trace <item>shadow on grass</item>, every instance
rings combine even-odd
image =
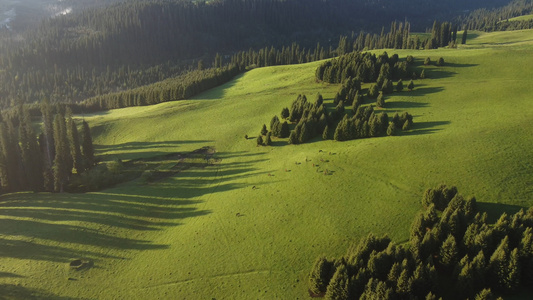
[[[129,160],[144,157],[151,157],[168,153],[167,149],[171,151],[185,144],[205,144],[213,142],[209,140],[186,140],[184,141],[176,141],[154,142],[132,142],[120,144],[108,145],[101,145],[95,144],[94,147],[96,153],[101,161],[107,161],[119,158],[123,160]],[[109,154],[105,154],[109,151],[113,151],[116,153]]]
[[[429,106],[429,103],[420,102],[402,101],[389,101],[391,102],[386,102],[385,108],[388,109],[403,109],[416,108],[420,108]],[[379,109],[375,109],[375,111],[379,111]]]
[[[73,300],[78,298],[63,297],[51,294],[46,292],[17,285],[7,284],[0,284],[0,299],[23,300],[21,299],[28,300],[38,300],[36,299],[43,300]]]
[[[0,277],[11,278],[24,278],[24,276],[21,276],[17,274],[6,272],[0,272]]]
[[[420,122],[416,122],[416,119],[410,131],[405,134],[410,135],[418,135],[429,134],[434,133],[443,129],[442,127],[451,123],[450,121],[440,121]]]
[[[415,96],[413,97],[425,96],[431,94],[437,93],[442,91],[445,89],[442,87],[424,87],[424,85],[419,85],[417,86],[419,87],[415,86],[415,89],[407,93],[408,96]]]
[[[156,182],[128,184],[98,192],[83,194],[18,193],[0,196],[0,256],[22,259],[42,260],[65,263],[76,257],[83,257],[97,261],[104,258],[118,259],[124,258],[110,254],[106,249],[127,250],[148,250],[167,249],[171,245],[158,243],[145,239],[144,231],[155,231],[184,224],[187,219],[200,217],[211,213],[210,210],[201,209],[200,205],[214,193],[243,188],[242,184],[229,182],[239,178],[261,174],[252,165],[263,160],[258,157],[261,153],[230,152],[216,154],[212,159],[215,163],[185,169],[172,176]],[[225,158],[240,157],[242,161],[225,163]]]
[[[512,215],[523,209],[527,210],[528,209],[521,206],[508,204],[497,203],[479,202],[477,204],[479,211],[483,212],[487,212],[488,216],[488,223],[495,223],[503,213],[507,213],[507,215]]]

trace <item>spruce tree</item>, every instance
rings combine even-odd
[[[287,121],[283,121],[285,122],[281,123],[281,128],[279,133],[279,137],[281,138],[285,138],[289,137],[290,133],[290,129],[288,124]]]
[[[447,268],[452,268],[456,262],[458,258],[458,247],[455,239],[453,235],[449,234],[447,238],[442,245],[440,249],[440,253],[439,260],[441,264],[442,265]]]
[[[467,38],[467,30],[466,28],[463,32],[461,44],[466,44]]]
[[[24,171],[25,179],[28,189],[35,191],[41,190],[43,186],[42,173],[42,156],[32,124],[30,114],[26,106],[24,107],[20,113],[21,117],[21,121],[19,125],[19,140],[22,163],[22,167]]]
[[[397,92],[401,92],[402,91],[404,87],[403,86],[403,82],[401,78],[397,83],[396,86],[396,90]]]
[[[271,146],[272,142],[271,137],[271,132],[267,132],[266,136],[264,140],[264,145],[267,146]]]
[[[501,240],[500,244],[490,257],[489,264],[489,273],[490,285],[496,289],[505,290],[507,285],[507,279],[508,273],[507,269],[509,264],[508,257],[509,259],[509,240],[507,235],[505,238]]]
[[[509,260],[509,263],[507,269],[506,285],[505,287],[507,291],[514,292],[519,288],[521,281],[521,276],[522,272],[520,262],[520,257],[519,252],[517,247],[511,253]]]
[[[408,85],[407,87],[409,91],[412,91],[414,88],[414,84],[413,80],[411,80]]]
[[[329,127],[327,124],[326,127],[325,127],[323,132],[322,135],[323,140],[328,140],[329,138]]]
[[[291,144],[297,144],[299,143],[298,134],[294,129],[293,131],[291,131],[289,136],[288,143]]]
[[[45,159],[43,168],[46,173],[51,174],[51,169],[53,164],[53,160],[55,156],[55,148],[53,136],[53,123],[54,119],[52,107],[46,97],[41,103],[42,124],[44,136]],[[47,183],[45,189],[51,190],[52,186]],[[44,177],[50,177],[49,175]]]
[[[257,146],[263,146],[264,144],[263,138],[262,135],[259,135],[256,140],[257,144]]]
[[[8,162],[11,158],[10,149],[10,144],[8,136],[7,129],[4,122],[0,122],[0,144],[1,148],[0,155],[0,181],[1,187],[3,192],[8,192],[12,190],[11,183],[11,178],[10,173],[8,167]]]
[[[431,64],[431,60],[430,57],[427,57],[424,61],[424,65],[428,66],[429,65]]]
[[[289,108],[285,107],[286,108],[283,108],[281,112],[281,116],[283,119],[287,119],[290,115],[290,113]]]
[[[327,261],[325,257],[320,257],[316,260],[311,272],[309,276],[309,280],[308,284],[309,286],[309,291],[315,295],[322,295],[326,293],[327,287],[330,280],[331,272],[331,264]]]
[[[412,125],[412,121],[408,120],[407,119],[404,123],[403,127],[402,125],[402,130],[405,131],[406,131],[410,130]]]
[[[81,149],[83,165],[83,169],[85,170],[89,169],[95,164],[94,157],[94,151],[91,132],[90,128],[88,124],[85,120],[83,120],[82,125],[82,138]]]
[[[72,113],[69,107],[67,110],[67,132],[70,150],[70,154],[72,158],[74,168],[78,174],[83,172],[82,156],[81,153],[79,136],[76,124],[72,117]]]
[[[69,164],[71,167],[71,163],[70,150],[68,144],[65,121],[64,117],[60,114],[56,114],[54,121],[54,130],[55,152],[55,156],[53,164],[54,184],[54,191],[59,192],[63,192],[64,188],[68,181],[70,176],[71,168],[69,171]]]
[[[326,293],[324,298],[329,300],[344,299],[348,299],[348,275],[346,267],[344,264],[342,264],[336,268],[336,270],[327,287]]]
[[[387,128],[387,134],[388,136],[392,136],[396,135],[396,127],[393,122],[390,122],[388,127]]]
[[[266,135],[267,131],[268,132],[266,125],[267,124],[263,124],[262,128],[260,132],[260,135],[264,135],[262,136]]]
[[[380,93],[377,98],[377,102],[376,103],[377,107],[384,108],[385,106],[385,98],[383,93]]]
[[[441,57],[438,59],[437,66],[444,66],[445,63],[443,57]]]

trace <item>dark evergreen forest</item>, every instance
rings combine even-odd
[[[325,49],[337,45],[338,35],[353,36],[352,32],[378,33],[395,20],[409,21],[413,30],[423,30],[431,25],[434,19],[449,19],[464,11],[481,7],[492,7],[506,4],[506,0],[472,1],[447,0],[443,1],[344,0],[245,0],[187,1],[154,0],[150,1],[129,1],[103,8],[94,8],[75,14],[48,19],[36,28],[20,35],[5,30],[0,33],[0,105],[4,108],[21,103],[34,103],[46,97],[53,102],[73,103],[92,97],[142,86],[182,74],[203,59],[205,68],[213,65],[215,53],[221,53],[221,63],[226,64],[235,52],[244,49],[260,49],[266,46],[283,47],[296,42],[303,48],[313,49],[319,41]]]
[[[510,18],[512,18],[524,15],[528,15],[533,13],[533,0],[514,0],[507,5],[502,7],[493,9],[483,8],[474,11],[467,15],[457,18],[457,23],[462,23],[464,28],[471,30],[496,31],[527,29],[533,28],[533,20],[509,21]]]

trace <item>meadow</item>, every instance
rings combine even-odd
[[[425,189],[443,183],[457,186],[460,194],[476,196],[480,208],[495,219],[502,212],[513,212],[533,204],[533,146],[531,69],[526,67],[533,53],[533,30],[474,34],[475,38],[456,49],[416,50],[385,50],[390,54],[396,53],[402,58],[412,54],[419,64],[428,56],[434,62],[441,56],[447,61],[445,67],[429,66],[425,71],[427,79],[415,80],[415,90],[391,94],[384,109],[391,117],[396,112],[408,111],[415,117],[412,130],[396,136],[337,142],[318,138],[301,145],[288,145],[285,139],[273,139],[273,147],[257,147],[255,140],[263,124],[267,124],[300,94],[305,94],[311,101],[319,91],[330,106],[339,86],[315,82],[314,74],[319,62],[254,69],[223,85],[189,100],[144,107],[134,107],[83,116],[92,127],[96,152],[104,161],[145,159],[177,152],[185,153],[208,146],[216,149],[209,165],[183,168],[175,174],[157,181],[147,181],[142,177],[99,192],[79,194],[16,193],[0,197],[0,291],[9,298],[170,299],[307,299],[307,276],[316,257],[323,254],[333,257],[343,255],[350,244],[369,233],[387,234],[398,243],[408,241],[410,221],[421,208],[420,200]],[[78,257],[92,262],[86,269],[74,270],[68,264]]]

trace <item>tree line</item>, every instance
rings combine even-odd
[[[512,30],[529,29],[533,28],[533,20],[517,20],[509,21],[509,19],[520,16],[533,14],[533,2],[528,0],[514,0],[504,6],[492,9],[482,8],[475,10],[467,15],[461,16],[457,18],[457,22],[461,24],[464,28],[469,30],[494,31],[501,31]]]
[[[86,121],[82,121],[80,133],[69,108],[61,105],[52,105],[45,99],[41,104],[42,118],[42,132],[37,135],[32,124],[32,120],[28,108],[19,105],[16,113],[3,114],[0,123],[0,190],[3,193],[29,190],[36,191],[64,192],[73,174],[81,174],[92,168],[95,163],[94,150],[90,128]]]
[[[309,275],[308,287],[310,295],[327,299],[411,299],[415,297],[419,299],[495,299],[495,294],[511,294],[516,292],[522,287],[530,287],[533,282],[533,208],[522,210],[511,216],[503,213],[495,224],[489,224],[487,212],[482,213],[477,210],[477,202],[475,198],[460,195],[455,187],[443,185],[425,191],[422,201],[425,209],[415,217],[411,226],[409,244],[399,245],[393,242],[387,237],[377,237],[371,234],[349,248],[343,257],[329,259],[323,256],[317,258]]]
[[[418,41],[406,41],[410,28],[421,30],[427,26],[426,14],[430,13],[437,18],[452,17],[446,8],[451,6],[469,9],[489,5],[502,0],[483,1],[479,0],[470,1],[448,0],[419,5],[411,1],[375,0],[246,0],[192,1],[135,0],[86,10],[45,20],[41,25],[20,35],[3,31],[0,49],[0,107],[4,108],[22,103],[35,103],[46,97],[53,102],[72,103],[93,97],[151,84],[183,73],[200,59],[210,63],[204,66],[208,69],[216,52],[227,53],[216,58],[215,67],[221,67],[237,51],[249,48],[258,53],[266,45],[271,45],[283,53],[283,46],[295,42],[309,50],[294,57],[291,46],[291,57],[285,54],[277,55],[274,62],[269,49],[259,58],[246,58],[249,62],[239,62],[240,67],[254,64],[258,66],[302,62],[331,57],[335,51],[330,41],[331,36],[345,35],[339,40],[338,54],[348,53],[351,48],[358,50],[388,47],[395,48],[418,47]],[[392,22],[391,32],[379,34],[373,31]],[[408,17],[411,23],[396,23],[398,15]],[[324,46],[313,52],[318,40]],[[364,30],[358,35],[349,33]]]

